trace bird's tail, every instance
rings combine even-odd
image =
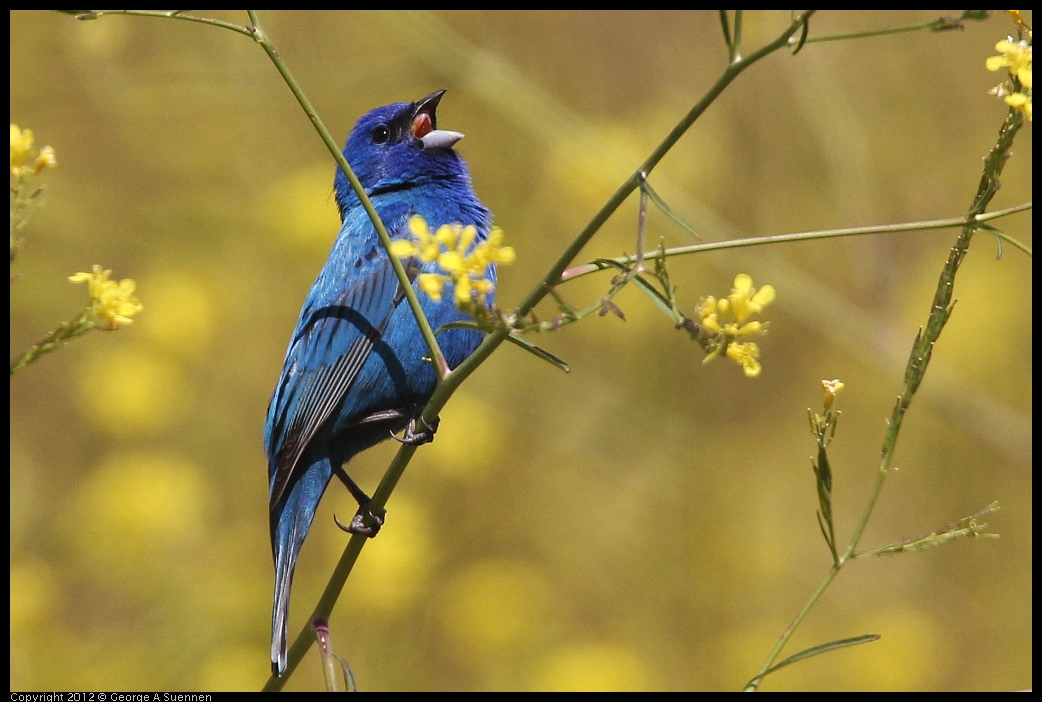
[[[312,522],[318,504],[331,476],[328,460],[324,460],[312,465],[292,487],[281,507],[271,511],[272,544],[275,564],[275,583],[273,605],[271,658],[273,673],[280,677],[287,668],[287,644],[288,614],[292,581],[298,554]]]
[[[288,612],[290,597],[290,591],[296,559],[296,553],[291,554],[287,553],[288,549],[277,549],[275,567],[276,571],[272,628],[271,660],[273,673],[280,677],[285,671],[287,663],[287,640]]]

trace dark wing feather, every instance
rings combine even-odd
[[[369,264],[371,270],[337,298],[326,304],[311,304],[311,297],[321,297],[321,290],[314,290],[305,305],[268,413],[268,445],[271,476],[270,508],[275,509],[297,471],[297,464],[316,432],[340,405],[383,331],[400,297],[398,282],[389,260],[380,256]]]

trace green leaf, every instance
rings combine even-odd
[[[676,313],[668,298],[657,289],[646,279],[639,275],[634,275],[631,280],[641,291],[645,293],[652,302],[677,325],[682,325],[684,322],[684,318]]]
[[[334,653],[334,654],[339,661],[345,679],[346,687],[346,692],[357,692],[357,685],[352,671],[346,660],[341,656]]]
[[[518,335],[511,333],[506,339],[525,350],[561,369],[565,372],[570,374],[570,367],[566,362]]]
[[[453,322],[447,323],[440,326],[435,330],[435,335],[449,329],[465,329],[480,330],[480,328],[474,320],[460,320]]]
[[[644,190],[659,209],[695,237],[699,241],[703,241],[692,227],[688,224],[668,206],[652,188],[648,182],[644,181],[640,187]]]
[[[591,261],[589,265],[596,265],[601,270],[609,268],[615,268],[625,273],[629,273],[630,268],[618,261],[606,258],[598,258]]]
[[[819,654],[838,649],[876,641],[882,637],[878,634],[868,634],[859,636],[837,640],[815,646],[804,650],[787,658],[781,662],[770,668],[761,675],[754,678],[747,683],[746,687],[757,685],[766,676],[788,665],[811,657]]]

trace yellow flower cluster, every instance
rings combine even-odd
[[[1011,76],[1016,78],[1020,85],[1020,91],[1011,91],[1011,83],[1004,83],[992,89],[991,94],[1002,98],[1007,104],[1023,113],[1028,120],[1032,121],[1032,46],[1027,40],[1021,40],[1015,43],[1011,37],[997,43],[995,48],[1001,54],[987,58],[986,66],[991,72],[1007,68]]]
[[[701,328],[714,337],[716,351],[705,358],[706,362],[718,355],[725,354],[742,367],[746,377],[757,377],[762,369],[759,359],[759,349],[757,343],[736,341],[739,337],[765,333],[766,323],[754,320],[748,321],[750,317],[762,313],[763,309],[775,299],[775,289],[770,285],[764,285],[758,290],[754,288],[752,278],[746,274],[738,274],[734,280],[734,286],[730,295],[719,300],[711,296],[704,298],[698,306]]]
[[[416,256],[425,263],[435,262],[444,273],[421,273],[418,277],[419,288],[435,301],[441,301],[445,286],[451,282],[454,289],[454,298],[457,308],[465,309],[474,304],[484,305],[486,298],[494,289],[494,282],[485,277],[489,264],[511,264],[516,258],[513,247],[502,246],[503,232],[494,227],[486,239],[476,244],[477,230],[473,225],[442,225],[433,234],[423,217],[413,214],[408,223],[412,240],[400,239],[392,242],[391,253],[400,258]]]
[[[132,322],[132,317],[144,308],[133,295],[136,285],[132,279],[124,279],[118,282],[109,279],[112,270],[102,270],[101,266],[95,265],[92,273],[81,272],[69,277],[70,282],[76,283],[87,282],[93,305],[93,313],[106,324],[102,328],[108,330],[115,330]]]
[[[34,137],[31,130],[23,130],[14,124],[10,124],[11,141],[10,152],[10,168],[11,176],[17,178],[39,174],[43,169],[56,166],[55,152],[51,146],[46,146],[33,157]]]

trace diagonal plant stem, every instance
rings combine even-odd
[[[787,45],[789,37],[802,28],[815,11],[811,10],[798,15],[776,39],[748,56],[728,65],[719,79],[678,123],[644,162],[621,186],[565,250],[551,268],[533,288],[512,313],[513,318],[524,317],[562,280],[562,274],[580,251],[700,116],[735,78],[754,63]],[[428,422],[434,421],[453,393],[506,339],[510,329],[500,329],[488,335],[475,352],[442,380],[421,416]],[[353,534],[309,621],[328,617],[365,542],[365,537]],[[370,511],[377,512],[382,509],[417,447],[402,445],[372,496]],[[271,675],[264,688],[265,692],[279,690],[314,641],[309,627],[304,627],[289,650],[286,673],[280,678]]]
[[[548,294],[549,289],[560,283],[562,273],[594,235],[626,199],[640,184],[643,177],[647,177],[680,138],[734,79],[752,64],[786,45],[789,37],[802,27],[815,11],[811,10],[799,15],[778,38],[752,54],[729,65],[717,81],[680,121],[645,161],[622,185],[566,249],[544,277],[523,300],[515,311],[518,316],[525,315]],[[485,341],[489,344],[495,335]]]
[[[845,551],[831,567],[825,577],[788,626],[753,679],[746,686],[746,691],[755,691],[794,632],[845,564],[859,555],[856,550],[879,497],[891,464],[902,422],[911,401],[921,382],[932,355],[933,348],[953,309],[952,296],[955,276],[967,252],[974,233],[982,226],[979,219],[999,188],[999,178],[1016,134],[1023,123],[1023,115],[1012,107],[1001,128],[995,145],[985,159],[983,172],[977,193],[962,224],[962,229],[941,272],[926,326],[920,329],[913,344],[904,376],[904,387],[894,406],[882,447],[881,457],[874,485],[861,518]]]
[[[253,26],[247,27],[254,39],[264,50],[273,62],[339,166],[345,174],[377,232],[382,246],[385,250],[426,343],[439,381],[448,374],[448,367],[433,331],[423,311],[415,291],[401,262],[390,250],[391,240],[385,227],[361,184],[326,127],[275,48],[260,22],[257,10],[247,10]]]
[[[43,355],[60,347],[63,343],[86,333],[96,327],[90,320],[91,310],[89,306],[75,319],[67,323],[63,323],[56,329],[50,332],[41,340],[30,347],[19,358],[11,360],[10,371],[11,376]]]
[[[337,163],[346,176],[368,215],[391,262],[393,269],[431,355],[432,362],[439,382],[448,374],[449,370],[439,345],[401,262],[390,251],[390,238],[384,225],[356,176],[333,138],[277,51],[263,27],[257,10],[246,10],[252,24],[245,26],[211,18],[188,14],[184,11],[124,10],[94,10],[85,12],[75,11],[60,11],[73,15],[82,20],[94,20],[108,14],[118,14],[180,20],[205,24],[248,36],[261,46],[274,64]]]

